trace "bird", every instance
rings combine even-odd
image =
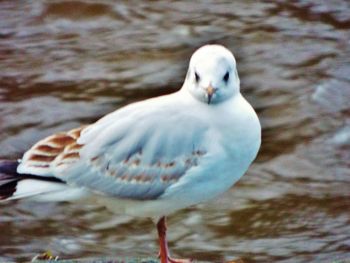
[[[37,142],[18,160],[1,160],[0,165],[0,200],[8,204],[10,200],[19,199],[49,202],[88,200],[96,200],[117,214],[126,214],[131,216],[152,218],[156,223],[160,248],[158,257],[161,263],[191,262],[191,259],[173,259],[168,250],[166,217],[181,209],[211,200],[229,189],[240,179],[257,156],[261,143],[261,128],[258,116],[253,108],[240,92],[240,80],[238,75],[235,57],[231,51],[219,44],[207,44],[196,50],[190,58],[187,74],[181,88],[173,93],[130,104],[108,114],[92,124],[79,127],[68,131],[56,133]]]

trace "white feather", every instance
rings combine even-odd
[[[32,179],[25,179],[17,182],[16,190],[12,196],[8,200],[12,200],[26,198],[36,201],[73,201],[81,199],[87,196],[89,192],[81,188],[77,188],[61,183],[44,181]]]
[[[118,207],[125,205],[121,210],[134,215],[163,215],[169,211],[180,209],[212,198],[231,187],[245,172],[256,156],[261,143],[261,127],[255,111],[240,93],[239,82],[235,60],[231,52],[219,45],[208,45],[195,52],[191,59],[188,74],[181,90],[172,94],[129,105],[106,116],[82,131],[77,143],[85,145],[80,151],[78,159],[61,166],[57,160],[50,163],[48,176],[58,177],[71,185],[95,191],[108,198],[112,198]],[[49,187],[52,193],[66,193],[69,188],[50,184],[38,186],[36,196],[46,194]],[[204,152],[190,168],[182,169],[184,161],[194,156],[193,152],[199,150]],[[18,172],[27,173],[27,168],[25,160],[18,168]],[[154,180],[137,180],[136,177],[152,175]],[[165,183],[161,179],[161,174],[175,179]],[[165,169],[167,162],[173,162],[172,169]],[[23,192],[17,192],[23,196],[28,194],[23,187]],[[137,159],[136,166],[129,162]],[[74,187],[71,195],[75,197]],[[156,168],[158,162],[162,163]]]

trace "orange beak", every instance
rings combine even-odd
[[[206,89],[206,90],[208,97],[208,104],[210,104],[212,97],[215,92],[215,90],[212,86],[211,83]]]

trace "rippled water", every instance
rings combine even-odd
[[[0,158],[17,158],[37,140],[52,133],[92,122],[107,113],[128,103],[177,90],[183,81],[190,53],[204,43],[221,43],[230,48],[237,58],[242,84],[242,92],[257,110],[263,126],[263,144],[258,159],[237,185],[217,200],[179,212],[170,217],[169,228],[170,245],[175,256],[185,256],[212,262],[240,258],[247,262],[332,262],[350,257],[350,8],[348,0],[248,1],[232,2],[218,4],[210,0],[195,4],[173,1],[74,1],[0,1]],[[49,250],[63,258],[111,256],[148,256],[157,254],[156,229],[151,221],[113,215],[101,207],[77,204],[42,204],[19,202],[0,206],[0,261],[23,261],[42,251]]]

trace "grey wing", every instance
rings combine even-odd
[[[206,128],[204,123],[192,116],[175,112],[168,111],[156,115],[152,112],[137,114],[117,120],[106,125],[92,127],[94,135],[90,132],[82,133],[78,141],[82,146],[79,152],[79,158],[73,162],[69,161],[65,163],[65,159],[57,159],[53,168],[54,174],[70,184],[87,188],[107,195],[138,200],[155,199],[162,195],[166,189],[175,184],[188,173],[188,171],[199,164],[207,149],[203,148],[201,142]]]

